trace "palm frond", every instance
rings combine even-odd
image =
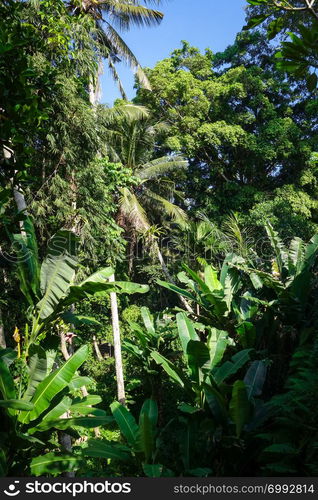
[[[129,224],[132,228],[132,229],[138,233],[143,233],[149,230],[150,226],[147,216],[144,209],[143,209],[134,193],[133,193],[127,188],[121,189],[120,206],[120,213],[122,218],[129,222]]]
[[[111,45],[115,53],[119,55],[134,71],[137,77],[140,84],[144,89],[151,90],[151,86],[149,81],[141,66],[136,57],[128,46],[124,41],[117,31],[113,28],[111,24],[105,21],[105,35],[107,40]]]
[[[181,169],[187,169],[188,163],[182,156],[176,157],[178,156],[170,157],[166,156],[151,161],[147,163],[142,166],[136,171],[136,175],[141,179],[148,180],[155,179],[166,175],[173,171]]]
[[[147,188],[144,194],[153,201],[160,205],[164,210],[169,217],[170,217],[178,224],[182,227],[187,227],[188,221],[188,217],[185,211],[181,208],[174,204],[168,200]]]
[[[127,96],[125,92],[125,90],[123,86],[120,78],[117,71],[114,63],[111,57],[108,57],[107,62],[108,62],[108,66],[113,79],[116,84],[121,95],[123,99],[127,100]]]
[[[142,27],[147,26],[157,25],[163,20],[163,14],[159,11],[142,6],[139,2],[128,0],[106,0],[98,2],[98,10],[107,13],[109,17],[111,17],[113,24],[118,26],[122,30],[128,29],[132,26]]]
[[[148,109],[144,106],[139,105],[135,105],[128,103],[126,104],[122,104],[118,106],[115,106],[111,108],[104,108],[104,112],[103,117],[105,125],[113,125],[117,120],[122,119],[128,122],[140,121],[145,120],[149,117],[150,113]]]

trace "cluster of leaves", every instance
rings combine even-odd
[[[287,32],[291,41],[283,41],[279,50],[276,54],[278,68],[291,73],[297,78],[306,79],[309,91],[315,91],[318,84],[318,78],[317,74],[318,66],[318,53],[317,49],[318,35],[318,6],[315,0],[310,2],[304,1],[282,2],[275,0],[247,0],[248,4],[253,7],[249,16],[245,29],[249,29],[254,28],[265,22],[268,36],[270,40],[274,38],[279,34]],[[302,14],[301,24],[298,22],[296,26],[296,34],[294,31],[295,27],[292,22],[298,14]],[[255,15],[255,8],[260,12]]]

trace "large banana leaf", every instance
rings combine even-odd
[[[178,331],[181,343],[185,356],[187,356],[187,347],[190,340],[196,341],[200,340],[194,328],[193,324],[184,313],[178,313],[176,317],[177,321]]]
[[[40,423],[34,427],[28,429],[28,434],[32,434],[38,431],[42,431],[48,429],[48,422],[54,421],[60,417],[67,412],[70,408],[72,404],[72,400],[69,396],[64,396],[61,401],[57,404],[47,413],[44,416]]]
[[[245,349],[235,354],[231,359],[231,361],[227,361],[220,366],[213,374],[213,378],[218,385],[224,381],[231,376],[237,373],[237,371],[249,361],[252,349]]]
[[[7,400],[0,400],[0,407],[13,409],[16,410],[32,410],[33,408],[33,404],[20,400],[14,399],[11,399]]]
[[[87,442],[87,446],[83,447],[82,453],[84,456],[91,457],[119,460],[122,461],[128,461],[131,457],[130,449],[128,447],[118,443],[109,442],[104,440],[91,439]]]
[[[207,345],[210,353],[210,362],[208,368],[211,370],[219,364],[223,358],[224,353],[228,344],[228,334],[226,331],[215,329],[217,328],[212,328],[209,336],[207,341]]]
[[[123,406],[117,402],[113,402],[110,406],[113,415],[123,436],[125,437],[129,445],[134,449],[136,446],[136,441],[139,435],[139,428],[132,414]]]
[[[216,270],[211,266],[206,266],[204,272],[204,276],[206,285],[207,285],[211,292],[213,292],[216,290],[222,290],[222,285],[218,279],[218,274]]]
[[[236,429],[236,433],[237,437],[240,437],[245,424],[249,421],[251,414],[251,406],[248,397],[246,387],[243,381],[237,380],[233,386],[232,394],[232,398],[230,402],[230,415],[235,425]]]
[[[79,389],[84,386],[88,386],[92,384],[93,380],[88,377],[81,376],[77,375],[75,375],[72,379],[68,385],[69,389],[69,391],[73,393],[75,391]]]
[[[89,395],[82,398],[75,398],[72,403],[71,410],[74,411],[80,410],[81,408],[98,404],[102,402],[102,398],[98,395]]]
[[[23,221],[23,233],[13,235],[13,240],[19,243],[18,250],[17,271],[20,284],[20,288],[22,292],[31,306],[40,298],[40,265],[38,255],[38,251],[36,238],[33,223],[31,218],[27,216]]]
[[[70,383],[75,373],[81,365],[87,358],[88,352],[88,346],[82,346],[79,350],[62,365],[59,369],[55,371],[38,385],[35,393],[31,401],[34,405],[34,410],[30,412],[22,412],[18,419],[23,423],[27,423],[35,419],[50,406],[52,399]]]
[[[152,457],[155,447],[156,428],[158,416],[158,410],[156,402],[153,400],[146,400],[144,403],[140,413],[139,422],[139,433],[137,441],[137,449],[143,451],[145,458],[146,462],[149,462]]]
[[[199,341],[189,340],[187,347],[187,355],[189,368],[193,379],[198,385],[201,382],[202,374],[200,370],[210,359],[210,355],[209,350],[205,343]]]
[[[23,400],[28,401],[31,399],[39,383],[43,381],[46,377],[51,367],[50,356],[49,357],[50,351],[46,352],[43,348],[38,345],[31,345],[29,353],[30,358],[29,367],[29,382],[26,390],[23,397]],[[52,355],[52,360],[54,360],[54,357]]]
[[[157,352],[153,351],[152,353],[151,351],[151,357],[155,360],[158,365],[162,366],[162,367],[170,377],[170,378],[176,382],[183,388],[185,387],[185,383],[179,370],[176,369],[173,363],[172,363],[163,356],[161,355]]]
[[[149,462],[152,456],[155,446],[155,429],[154,429],[147,413],[140,414],[139,423],[139,432],[135,447],[137,451],[143,452],[146,462]]]
[[[5,349],[1,349],[0,352],[0,359],[8,366],[9,366],[13,363],[17,356],[17,352],[15,351],[11,348],[7,348]]]
[[[185,297],[190,300],[195,301],[196,301],[196,296],[181,288],[176,285],[172,284],[171,283],[159,280],[157,280],[157,283],[161,286],[180,295]]]
[[[62,306],[68,306],[79,301],[93,296],[100,297],[107,295],[112,292],[129,294],[142,293],[146,293],[149,289],[148,285],[144,285],[135,283],[127,282],[99,282],[87,281],[77,286],[71,286],[67,298],[63,302]]]
[[[141,415],[146,413],[153,426],[154,427],[158,426],[157,425],[158,417],[158,406],[155,400],[151,399],[147,399],[144,403],[141,409],[140,414]]]
[[[43,420],[43,422],[37,427],[42,431],[54,428],[54,429],[63,430],[74,427],[95,428],[113,422],[113,418],[109,416],[102,416],[85,416],[66,418],[61,418],[53,420]],[[93,413],[94,408],[90,408],[91,413]]]
[[[0,391],[2,394],[3,398],[7,400],[10,399],[16,399],[16,395],[14,381],[7,365],[1,358],[0,361]]]
[[[61,301],[67,294],[74,277],[77,266],[76,251],[76,236],[70,231],[61,230],[57,232],[51,240],[49,244],[47,255],[42,264],[41,269],[41,291],[43,295],[42,299],[37,305],[38,314],[41,319],[46,319],[54,312]]]
[[[259,360],[253,362],[249,368],[244,378],[244,382],[246,386],[248,399],[259,396],[262,394],[263,387],[266,379],[267,370],[267,366],[264,361]]]
[[[148,308],[144,307],[142,307],[140,311],[141,311],[141,315],[145,326],[148,333],[149,334],[152,336],[156,336],[155,328],[154,326],[153,319],[152,319]]]
[[[31,472],[32,476],[42,476],[58,474],[68,471],[68,472],[77,470],[85,462],[83,457],[68,453],[60,454],[51,453],[47,453],[47,454],[36,457],[32,459],[31,466]]]
[[[149,477],[154,478],[161,477],[162,475],[163,469],[163,465],[159,464],[143,464],[143,470],[146,476]]]

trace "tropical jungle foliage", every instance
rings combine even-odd
[[[316,0],[247,0],[246,24],[230,46],[215,54],[211,48],[202,53],[186,41],[153,68],[142,68],[120,33],[132,26],[149,26],[161,23],[160,0],[128,1],[4,0],[0,6],[0,408],[2,423],[0,435],[0,472],[2,476],[146,476],[150,477],[267,476],[317,476],[318,468],[317,354],[318,350],[318,165],[317,32],[318,6]],[[123,96],[110,107],[99,103],[99,78],[103,65],[107,65]],[[128,62],[136,74],[136,98],[129,103],[115,67],[120,60]]]

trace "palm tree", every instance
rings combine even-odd
[[[124,89],[121,83],[116,69],[115,64],[121,60],[125,62],[134,70],[141,85],[146,89],[150,89],[149,81],[136,57],[127,45],[119,33],[128,30],[134,26],[141,27],[157,25],[162,21],[163,14],[157,10],[147,7],[147,5],[151,5],[159,6],[162,0],[144,0],[145,5],[141,5],[140,0],[84,0],[78,1],[72,0],[67,2],[73,15],[79,15],[85,13],[93,19],[95,27],[93,35],[102,57],[107,60],[109,68],[114,79],[117,83],[123,98],[126,98]]]
[[[120,203],[118,215],[118,222],[125,230],[130,242],[129,255],[129,271],[133,270],[132,265],[134,250],[138,237],[142,236],[151,252],[159,261],[163,272],[170,282],[174,282],[165,263],[153,230],[152,216],[156,214],[160,219],[168,217],[184,227],[187,223],[187,216],[183,209],[174,203],[175,198],[180,196],[175,187],[175,183],[168,177],[171,173],[186,168],[188,162],[181,156],[165,156],[152,159],[156,146],[156,139],[168,126],[163,123],[153,124],[148,110],[143,107],[126,104],[113,108],[110,113],[111,119],[111,127],[108,133],[108,144],[109,154],[114,161],[119,161],[133,172],[135,179],[135,185],[129,188],[125,187],[120,190]],[[183,303],[189,311],[193,312],[188,303],[182,298]]]

